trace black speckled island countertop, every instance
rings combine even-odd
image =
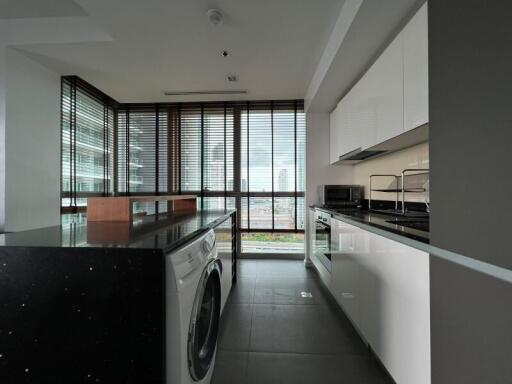
[[[235,210],[205,211],[179,216],[145,216],[128,223],[88,223],[83,218],[69,224],[1,235],[0,240],[0,383],[165,383],[165,328],[173,325],[165,324],[165,272],[164,255],[178,248],[209,229],[219,227],[234,214]]]

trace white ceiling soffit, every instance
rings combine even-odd
[[[331,112],[338,102],[367,70],[383,50],[402,28],[418,8],[423,4],[426,0],[395,0],[391,1],[375,0],[347,0],[342,9],[337,22],[307,91],[305,98],[305,109],[309,112]]]
[[[82,8],[72,0],[0,0],[0,20],[5,19],[33,18],[48,17],[86,16],[86,14]]]
[[[87,15],[77,17],[56,17],[11,19],[1,21],[5,32],[1,39],[5,44],[15,46],[38,44],[56,44],[112,41],[112,37],[103,29],[94,24]]]
[[[35,44],[21,48],[33,58],[61,73],[78,75],[121,102],[144,102],[230,100],[280,99],[303,98],[343,4],[344,0],[215,0],[214,5],[223,12],[224,18],[221,26],[210,25],[206,14],[212,4],[204,0],[76,0],[92,21],[114,38],[110,43]],[[248,94],[232,95],[164,96],[163,91],[240,90],[247,90]],[[238,82],[229,82],[226,77],[230,73],[238,76]],[[231,54],[226,58],[221,55],[224,49]]]

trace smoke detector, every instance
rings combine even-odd
[[[223,22],[223,14],[220,10],[216,9],[210,9],[207,11],[207,15],[209,20],[212,25],[217,26],[221,25]]]
[[[237,82],[238,80],[238,79],[237,75],[233,74],[229,74],[231,75],[227,75],[227,80],[230,82]]]

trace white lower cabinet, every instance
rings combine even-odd
[[[331,220],[333,264],[330,290],[359,331],[369,344],[398,384],[430,384],[430,315],[429,292],[429,255],[424,252],[351,225],[339,220]]]

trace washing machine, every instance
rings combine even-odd
[[[198,237],[179,249],[167,255],[165,259],[166,283],[166,384],[206,384],[210,382],[214,365],[221,308],[221,292],[222,268],[217,255],[217,249],[213,229]]]

